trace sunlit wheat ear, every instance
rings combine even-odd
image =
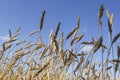
[[[55,36],[54,34],[55,38],[56,39],[60,28],[60,24],[62,23],[59,22],[55,32]]]
[[[106,14],[109,20],[111,17],[111,16],[108,10],[106,10]]]
[[[112,26],[114,18],[114,14],[112,14],[110,18],[110,25]]]
[[[40,20],[40,32],[42,30],[44,21],[45,13],[47,12],[43,11],[42,16]]]
[[[101,36],[95,44],[93,49],[93,53],[95,53],[101,46],[102,42],[102,38]]]
[[[99,10],[98,17],[98,22],[100,26],[102,26],[102,22],[101,19],[103,15],[104,7],[102,4]]]
[[[120,36],[120,31],[119,33],[115,35],[112,41],[112,45],[115,41],[116,43],[116,41]]]
[[[79,36],[75,38],[78,43],[82,38],[83,38],[84,34],[83,34],[79,35]]]
[[[39,31],[37,30],[32,31],[30,34],[29,32],[29,36],[31,36]]]
[[[66,40],[69,39],[78,28],[77,26],[76,28],[74,28],[72,32],[71,32],[67,35]]]

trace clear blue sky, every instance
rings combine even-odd
[[[44,30],[49,31],[50,31],[51,28],[55,28],[59,20],[62,24],[61,27],[62,27],[61,29],[65,31],[71,31],[76,24],[77,20],[77,17],[80,16],[81,18],[81,29],[85,28],[87,32],[85,33],[90,33],[90,35],[92,31],[92,34],[94,29],[95,31],[98,25],[97,19],[98,11],[98,10],[101,4],[104,4],[104,7],[115,14],[115,19],[114,23],[115,29],[119,29],[118,28],[120,25],[119,23],[120,19],[120,4],[119,6],[120,1],[118,0],[115,1],[111,0],[104,0],[106,1],[100,0],[74,0],[76,1],[70,0],[0,0],[0,35],[4,35],[8,33],[8,29],[14,30],[18,27],[22,27],[22,30],[25,34],[39,27],[39,20],[41,16],[42,11],[45,10],[46,10],[47,13],[45,19],[45,23]],[[105,19],[105,26],[103,27],[107,27],[107,22]],[[106,16],[104,14],[105,18],[106,20]]]
[[[90,38],[95,35],[98,25],[98,23],[97,18],[100,5],[104,4],[105,9],[107,9],[111,12],[109,13],[114,13],[115,17],[114,24],[113,26],[116,33],[120,31],[120,1],[118,0],[78,0],[0,0],[0,36],[5,36],[8,34],[8,30],[10,29],[14,32],[15,32],[16,28],[21,27],[22,37],[24,37],[28,35],[28,33],[36,29],[39,29],[39,23],[42,11],[45,10],[46,10],[45,22],[44,27],[42,32],[45,36],[49,34],[50,30],[53,29],[55,30],[56,27],[58,22],[60,21],[61,23],[61,31],[67,32],[66,33],[66,34],[70,32],[75,26],[77,22],[77,17],[80,16],[81,20],[80,27],[81,25],[81,30],[82,34],[84,31],[86,35],[84,39],[87,41],[92,39]],[[103,25],[103,30],[106,38],[108,35],[107,22],[107,18],[105,13],[102,19],[103,19],[104,22]],[[47,39],[47,38],[48,37],[44,38]],[[108,39],[107,37],[106,39]]]

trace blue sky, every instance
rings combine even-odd
[[[59,21],[61,22],[61,31],[67,32],[65,34],[69,33],[76,25],[78,16],[80,16],[80,32],[86,34],[84,38],[84,40],[88,41],[92,39],[90,38],[93,36],[95,36],[97,30],[98,24],[97,18],[100,5],[104,4],[105,9],[107,9],[111,12],[109,13],[114,13],[115,17],[114,21],[113,28],[115,32],[116,33],[120,31],[120,1],[118,0],[103,0],[105,1],[101,0],[65,0],[0,0],[0,39],[1,37],[0,43],[2,40],[2,36],[5,40],[8,34],[8,30],[10,29],[14,32],[19,27],[21,27],[21,33],[22,31],[21,37],[25,38],[30,32],[36,29],[39,29],[39,23],[42,11],[45,10],[46,10],[46,14],[44,24],[45,22],[44,27],[42,33],[45,36],[44,39],[47,40],[47,36],[48,36],[51,29],[55,29]],[[105,40],[106,41],[108,40],[108,36],[107,19],[106,14],[104,14],[102,19],[103,21],[103,29]]]
[[[77,17],[80,16],[81,20],[81,32],[83,28],[84,30],[85,28],[86,34],[94,35],[93,34],[93,29],[95,31],[96,30],[98,26],[97,17],[99,8],[101,4],[104,4],[104,7],[115,14],[115,19],[114,23],[115,29],[117,29],[118,30],[120,18],[119,13],[120,15],[120,4],[119,6],[120,1],[118,0],[114,1],[104,0],[106,1],[98,0],[74,0],[76,1],[70,0],[1,0],[0,3],[0,30],[1,34],[0,35],[4,35],[8,33],[8,29],[14,30],[18,27],[22,27],[22,33],[23,31],[25,35],[26,34],[33,30],[38,28],[39,26],[39,20],[41,16],[42,11],[45,10],[46,10],[47,13],[45,19],[45,25],[44,30],[49,31],[53,28],[54,29],[59,21],[63,24],[61,24],[61,29],[62,31],[66,31],[67,30],[68,32],[72,30],[75,26],[77,22]],[[104,15],[103,21],[105,21],[103,26],[106,28],[107,28],[107,23],[106,19],[107,19],[106,15]]]

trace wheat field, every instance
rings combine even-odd
[[[113,36],[112,34],[113,32],[112,28],[114,17],[114,13],[110,14],[110,12],[101,5],[98,14],[98,23],[99,27],[98,28],[103,34],[102,29],[105,29],[102,25],[102,18],[104,14],[108,19],[108,27],[110,39],[110,43],[106,45],[105,45],[103,37],[105,35],[97,35],[97,38],[92,38],[92,40],[90,41],[82,41],[82,38],[83,40],[85,34],[79,34],[80,30],[80,16],[78,17],[78,21],[75,28],[68,34],[64,34],[67,32],[60,32],[61,22],[58,22],[58,25],[55,30],[51,30],[49,35],[47,38],[49,42],[47,44],[43,41],[43,37],[41,32],[44,31],[44,26],[45,22],[44,21],[46,13],[47,12],[43,11],[40,21],[40,25],[38,29],[31,32],[26,38],[27,39],[18,39],[18,37],[21,33],[20,28],[17,29],[13,34],[11,30],[9,30],[9,40],[1,43],[0,52],[0,80],[120,80],[120,46],[115,44],[119,38],[120,37],[120,33],[117,34]],[[98,62],[93,60],[95,53],[96,55],[99,49],[102,61]],[[87,53],[81,51],[86,45],[90,45],[94,47]],[[32,42],[33,41],[28,41],[27,38],[32,38],[36,33],[37,37],[36,41]],[[109,58],[111,54],[113,55],[117,54],[117,56],[113,56],[112,58]],[[117,52],[117,53],[114,52],[113,48],[116,48]],[[75,45],[79,45],[76,48]],[[104,54],[108,54],[105,57]],[[65,43],[69,43],[70,44],[65,44]],[[105,59],[103,58],[106,57]]]

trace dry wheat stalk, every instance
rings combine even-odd
[[[78,43],[82,38],[83,38],[84,34],[83,34],[79,35],[79,36],[75,38]]]

